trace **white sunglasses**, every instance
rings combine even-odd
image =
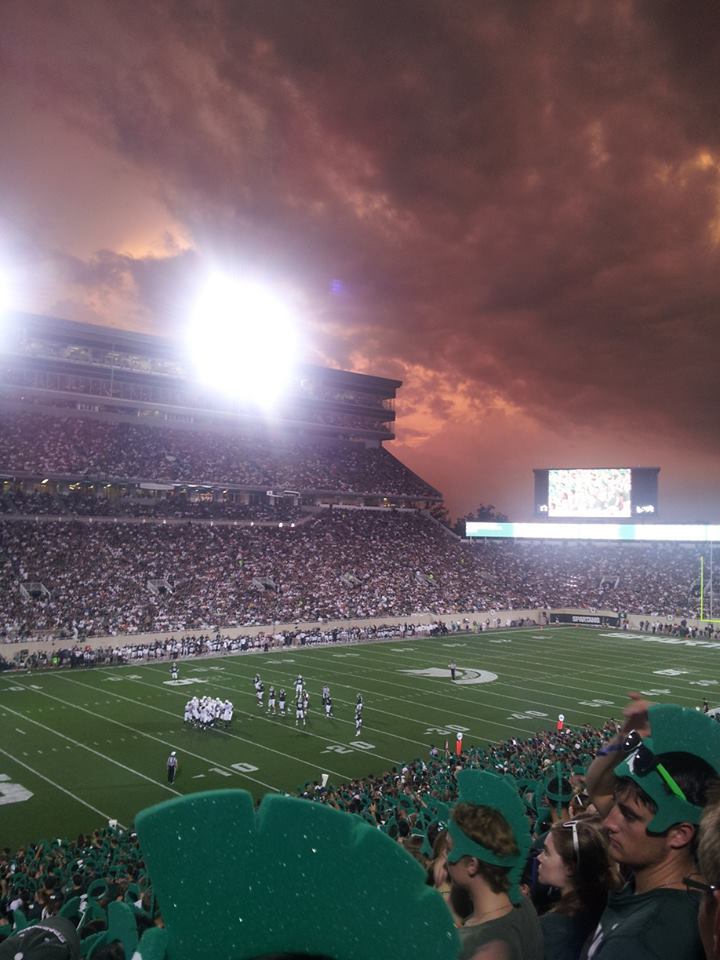
[[[562,823],[561,826],[565,829],[572,829],[572,839],[576,862],[579,866],[580,858],[580,849],[578,831],[578,820],[571,820]]]

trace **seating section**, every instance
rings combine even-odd
[[[0,941],[28,925],[64,916],[79,928],[81,956],[91,958],[102,945],[120,941],[127,959],[138,949],[143,957],[165,958],[167,944],[162,915],[163,905],[156,897],[138,836],[113,824],[73,840],[41,840],[18,851],[0,851]],[[326,787],[313,780],[297,787],[301,806],[294,810],[294,834],[303,828],[310,831],[317,817],[302,814],[305,803],[310,801],[360,817],[396,841],[428,868],[432,864],[431,845],[440,821],[447,818],[447,804],[457,800],[457,759],[434,747],[426,758],[417,758],[373,776]],[[554,770],[558,761],[577,769],[585,768],[601,745],[618,730],[611,720],[598,729],[585,726],[563,732],[542,732],[524,741],[514,739],[487,747],[471,746],[464,754],[462,765],[512,775],[524,801],[536,837],[546,830],[550,813],[546,805],[546,770]],[[188,820],[185,810],[172,802],[170,810],[154,817],[178,834],[193,831],[173,828],[173,817]],[[417,881],[416,874],[402,867],[407,885]],[[361,829],[361,820],[347,820],[347,829]],[[574,781],[575,792],[582,792],[582,777]],[[237,852],[225,858],[231,865],[241,855]],[[387,854],[372,844],[374,855]],[[443,957],[440,939],[435,955]],[[403,898],[404,889],[395,889],[396,897]],[[228,791],[223,792],[224,803],[229,802]]]
[[[69,491],[66,495],[39,492],[27,493],[13,491],[0,496],[0,515],[104,517],[134,517],[156,519],[192,519],[267,522],[298,520],[302,515],[302,509],[283,500],[266,498],[266,503],[240,503],[226,497],[212,500],[184,495],[131,497],[126,495],[109,498],[98,497],[91,493]]]
[[[48,636],[72,638],[284,622],[399,616],[423,612],[446,615],[461,611],[477,613],[480,623],[493,621],[490,612],[571,606],[628,611],[656,617],[691,617],[697,614],[696,584],[699,565],[697,553],[668,545],[558,548],[541,544],[466,545],[420,513],[388,510],[328,510],[294,526],[256,527],[224,525],[21,520],[0,522],[0,636],[6,640]]]
[[[87,477],[105,480],[140,480],[166,483],[235,484],[263,490],[328,491],[387,496],[439,497],[438,493],[383,448],[368,448],[356,443],[312,439],[292,440],[285,438],[265,440],[224,432],[162,428],[139,424],[25,413],[21,415],[4,413],[0,415],[0,473]]]

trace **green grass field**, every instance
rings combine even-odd
[[[654,700],[698,706],[705,695],[714,707],[718,697],[718,651],[711,645],[688,645],[635,635],[614,635],[611,629],[535,628],[528,630],[419,639],[374,644],[290,649],[277,653],[185,661],[180,664],[180,685],[172,685],[167,663],[0,676],[0,847],[88,831],[113,818],[129,826],[138,810],[182,793],[214,788],[243,787],[258,796],[272,790],[289,791],[328,772],[332,784],[383,769],[426,753],[462,729],[467,745],[525,735],[553,726],[561,711],[569,724],[600,724],[610,716],[619,716],[628,690],[641,690]],[[266,685],[286,686],[292,708],[292,680],[301,671],[312,696],[308,727],[296,729],[292,712],[285,720],[258,711],[251,680],[258,670]],[[182,723],[183,705],[195,693],[227,697],[236,705],[231,729],[195,730]],[[365,699],[363,738],[356,741],[352,709],[358,691]],[[326,681],[331,687],[336,717],[330,721],[321,715],[320,690]],[[170,749],[178,750],[179,774],[173,788],[166,784],[165,761]],[[445,670],[451,657],[458,661],[458,681],[411,671]]]

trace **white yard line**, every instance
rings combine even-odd
[[[106,820],[116,819],[109,814],[92,805],[66,788],[52,780],[32,767],[1,748],[0,753],[19,765],[23,767],[58,790],[64,793],[83,806],[86,807]],[[124,829],[127,829],[124,825],[118,822],[118,825]]]
[[[483,695],[484,701],[501,701],[487,704],[497,708],[506,708],[511,712],[517,708],[513,706],[512,701],[526,709],[530,706],[543,707],[554,710],[555,706],[544,701],[528,699],[526,687],[497,678],[499,680],[470,686],[462,686],[466,690],[470,690]],[[463,654],[464,662],[458,664],[459,669],[483,669],[494,672],[512,667],[508,661],[499,666],[493,661],[488,662],[487,654],[482,650],[475,654]],[[398,662],[406,664],[410,667],[428,666],[429,658],[419,654],[415,656],[405,656]],[[412,679],[424,681],[433,686],[441,685],[446,688],[454,689],[449,678],[439,678],[416,676]],[[461,703],[466,707],[477,702],[445,692],[443,699]],[[373,677],[375,682],[408,689],[407,685],[396,681]],[[375,673],[388,673],[388,668],[367,666],[363,665],[363,669]],[[525,694],[517,697],[502,691],[502,687],[508,687]],[[482,723],[508,728],[508,724],[483,719]],[[594,713],[584,714],[603,721],[607,719],[607,715]],[[534,728],[525,730],[522,726],[514,725],[513,729],[523,730],[532,736],[536,731]],[[459,718],[478,720],[477,716],[471,717],[467,714],[453,713]],[[567,692],[567,684],[558,683],[554,685]],[[391,698],[406,702],[405,698],[398,697],[388,694]],[[481,667],[478,662],[482,657],[486,658]],[[537,675],[527,680],[537,679]],[[349,674],[339,673],[342,677]],[[398,669],[392,666],[391,670]],[[472,662],[471,668],[468,661]]]
[[[516,730],[532,735],[536,735],[536,728],[526,728],[516,724],[510,724],[479,717],[475,714],[459,713],[453,707],[452,712],[453,723],[455,719],[467,719],[477,724],[490,725],[500,727],[503,731]],[[424,726],[432,722],[427,716],[423,719],[418,719],[405,715],[400,715],[372,706],[371,699],[368,706],[380,713]],[[440,712],[444,715],[446,723],[449,711],[448,707],[428,702],[422,704],[422,710]],[[363,693],[371,697],[378,690],[369,690],[354,683],[345,683],[334,681],[337,685]],[[405,683],[373,677],[372,681],[417,692],[416,688],[410,687]],[[388,693],[385,698],[420,709],[420,705],[414,700]],[[443,699],[463,704],[465,708],[478,705],[473,701],[469,702],[466,698],[444,693]],[[442,684],[451,689],[449,676],[447,680],[423,677],[415,677],[414,679],[428,681],[433,684]],[[344,672],[328,669],[321,676],[336,674],[344,678],[356,676],[351,672]],[[318,677],[306,673],[302,675],[319,683]],[[478,689],[488,690],[492,683],[478,685]],[[365,667],[363,669],[387,673],[379,668]],[[519,698],[505,697],[509,700],[515,699],[526,704],[530,701]],[[490,743],[500,742],[489,737],[482,737]],[[230,671],[225,671],[232,676],[240,676]],[[427,666],[427,658],[420,661]],[[513,711],[512,705],[508,705],[507,709]],[[431,746],[423,742],[422,746]],[[239,692],[245,695],[245,690]],[[222,687],[221,683],[215,685]]]
[[[277,787],[228,767],[227,765],[190,751],[181,744],[172,743],[150,734],[145,733],[123,723],[103,716],[102,719],[138,733],[143,736],[177,750],[181,750],[185,754],[224,769],[229,769],[231,773],[254,782],[275,792],[282,792]],[[322,763],[312,764],[298,757],[274,749],[265,744],[254,741],[223,730],[215,731],[255,747],[261,752],[271,752],[299,763],[303,766],[315,769],[321,766],[322,770],[347,779],[350,775],[330,769]],[[113,691],[114,698],[142,707],[179,719],[176,713],[145,702],[121,695]],[[43,692],[44,695],[74,709],[82,710],[96,717],[100,716],[76,704]],[[85,684],[58,673],[54,676],[87,690],[92,688]],[[153,689],[157,689],[153,684],[145,684]]]
[[[212,677],[210,685],[214,688],[232,691],[244,697],[255,699],[255,694],[234,685],[223,684],[218,682],[227,676],[247,681],[246,675],[227,669]],[[397,740],[401,740],[422,747],[429,748],[431,744],[388,731],[370,726],[365,723],[363,727],[363,733],[372,732]],[[245,711],[239,710],[243,715],[265,720],[272,723],[270,717],[249,710]],[[373,706],[373,710],[396,719],[405,720],[410,719],[405,716],[379,709]],[[333,696],[333,704],[345,704],[354,710],[355,700],[345,700]],[[325,719],[321,703],[318,696],[313,695],[318,705],[317,709],[313,708],[313,719],[318,714]],[[354,719],[346,719],[335,716],[333,720],[343,723],[354,729]],[[162,668],[149,664],[144,668],[151,673],[164,673]],[[369,692],[358,688],[358,692]],[[401,761],[391,760],[394,764]],[[174,689],[167,692],[178,692]],[[291,709],[288,708],[288,717]],[[350,687],[351,685],[340,684]]]
[[[71,743],[78,748],[85,750],[111,763],[136,776],[177,796],[183,795],[178,791],[173,789],[169,786],[140,772],[77,740],[64,734],[59,731],[3,705],[0,709],[37,726],[49,733]]]
[[[67,701],[42,690],[41,695],[56,701],[66,707],[84,712],[95,718],[100,719],[133,732],[136,740],[138,734],[172,749],[181,750],[184,754],[224,769],[227,766],[211,759],[188,750],[182,746],[144,732],[140,731],[133,727],[116,720],[98,714],[73,702]],[[232,774],[254,782],[275,792],[280,792],[278,788],[265,782],[235,770],[230,770]],[[129,700],[138,706],[149,706],[139,701]],[[87,685],[75,681],[71,681],[87,690]],[[120,699],[128,700],[130,698],[120,697]]]
[[[305,726],[298,729],[306,736],[320,740],[324,743],[340,746],[346,746],[351,745],[352,741],[347,743],[335,738],[320,735],[312,732]],[[258,719],[270,723],[274,722],[265,715],[242,710],[235,708],[235,714]],[[377,757],[394,765],[400,764],[402,761],[392,758],[387,757],[371,750],[362,750],[363,755]],[[244,695],[255,696],[244,691],[238,690],[235,686],[231,686],[213,681],[212,686],[216,689],[228,690]],[[145,685],[156,691],[158,690],[157,685],[141,680],[133,680],[132,683]],[[163,692],[182,696],[185,700],[186,694],[174,689],[170,690],[163,688]],[[220,728],[216,728],[217,732],[231,736],[236,736]],[[270,750],[273,748],[263,747],[265,749]],[[284,756],[289,756],[286,754],[280,754]]]

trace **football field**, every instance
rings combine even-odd
[[[484,744],[553,727],[560,712],[570,725],[599,724],[621,713],[628,690],[640,690],[651,699],[696,707],[707,697],[712,708],[718,704],[720,644],[600,630],[538,627],[525,630],[419,638],[363,645],[287,648],[280,652],[180,661],[179,681],[172,682],[167,662],[0,676],[0,847],[56,837],[71,837],[115,819],[129,827],[139,809],[187,792],[241,786],[258,797],[269,791],[293,791],[327,773],[332,785],[426,755],[433,744],[441,749],[462,730],[465,745]],[[183,705],[193,694],[229,698],[236,707],[231,728],[196,729],[183,724]],[[288,694],[288,717],[269,716],[256,706],[252,680],[259,671],[266,688],[284,686]],[[301,672],[311,696],[307,727],[295,727],[293,680]],[[355,738],[354,705],[357,693],[362,693],[365,704],[362,738]],[[321,713],[321,687],[330,685],[336,718],[327,720]],[[174,786],[166,783],[166,757],[176,749],[180,765]],[[459,667],[455,683],[450,680],[448,662],[453,658]]]

